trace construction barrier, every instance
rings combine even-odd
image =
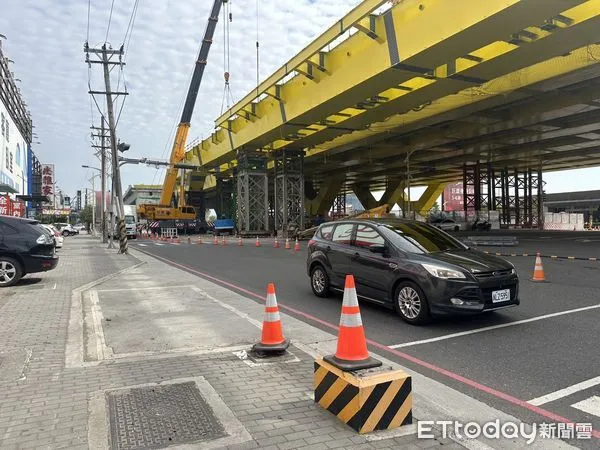
[[[332,413],[340,420],[361,434],[377,430],[387,430],[412,423],[412,379],[405,371],[383,367],[381,362],[371,357],[368,352],[353,276],[347,274],[344,293],[336,354],[316,359],[314,365],[314,377],[313,382],[315,402]]]
[[[282,328],[281,319],[277,303],[275,291],[275,287],[273,283],[269,283],[267,289],[267,294],[265,306],[265,311],[261,336],[261,340],[253,346],[251,351],[258,356],[275,356],[283,354],[287,349],[289,345],[289,341],[284,337]]]
[[[532,281],[538,282],[542,282],[546,281],[542,262],[541,258],[539,253],[537,253],[535,262],[534,273],[532,279]]]

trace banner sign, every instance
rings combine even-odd
[[[54,171],[54,165],[41,165],[42,175],[42,195],[45,196],[52,197],[54,194],[54,182],[55,178]]]
[[[0,195],[0,215],[9,215],[19,217],[25,217],[25,212],[26,208],[24,203],[20,201],[14,201],[7,195]]]

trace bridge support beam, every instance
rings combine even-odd
[[[378,202],[371,193],[370,186],[368,183],[360,184],[354,184],[351,188],[365,210],[369,210],[374,208],[378,206]]]
[[[206,204],[205,193],[203,189],[205,182],[206,176],[204,173],[192,171],[189,180],[190,180],[189,189],[186,194],[186,204],[194,207],[197,212],[197,217],[204,225],[206,212]]]
[[[422,215],[426,215],[433,206],[442,193],[448,183],[435,183],[429,185],[425,191],[417,201],[411,204],[415,206],[410,209]]]
[[[321,216],[326,216],[333,204],[336,197],[339,193],[345,181],[345,173],[338,173],[330,176],[323,180],[318,193],[314,192],[310,185],[305,185],[305,192],[307,196],[305,200],[305,209],[310,216],[320,215]]]
[[[276,153],[274,161],[275,172],[274,187],[274,193],[275,227],[276,231],[286,231],[288,223],[295,223],[302,231],[304,228],[304,184],[303,161],[304,155],[302,151],[290,150],[286,150]]]
[[[405,200],[405,192],[406,182],[402,180],[394,179],[388,179],[387,186],[385,191],[378,203],[378,206],[385,204],[390,204],[390,209],[394,207],[395,203],[401,205]]]
[[[498,169],[491,166],[478,163],[473,165],[464,165],[463,170],[463,204],[466,218],[471,221],[478,217],[489,221],[489,211],[498,211],[498,218],[501,228],[524,228],[543,229],[543,182],[541,168],[519,170],[506,167]]]
[[[235,178],[217,176],[215,193],[216,197],[215,202],[215,211],[218,219],[225,218],[231,219],[235,217],[236,213],[234,206],[235,180]]]
[[[239,151],[237,155],[238,164],[237,183],[237,225],[238,229],[241,234],[267,234],[269,219],[268,195],[267,158],[263,153],[256,151]]]

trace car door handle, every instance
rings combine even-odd
[[[390,269],[395,270],[399,267],[398,266],[396,263],[389,263],[388,265]]]

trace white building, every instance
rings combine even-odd
[[[8,60],[4,55],[0,44],[0,194],[9,193],[14,200],[16,195],[29,195],[29,185],[30,167],[28,167],[29,153],[29,143],[31,142],[32,128],[30,115],[17,88],[14,77],[10,70]]]

